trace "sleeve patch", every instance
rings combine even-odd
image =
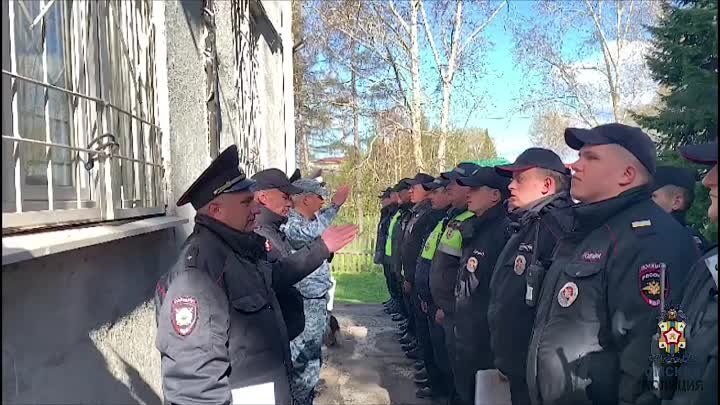
[[[662,272],[666,267],[665,263],[647,263],[640,266],[639,277],[639,288],[640,294],[645,303],[652,307],[658,307],[661,302],[661,293],[662,287],[661,282]],[[664,297],[666,300],[669,295],[670,288],[667,275],[665,273]]]
[[[183,297],[177,297],[172,301],[171,310],[171,321],[176,332],[181,336],[188,336],[193,330],[197,323],[198,311],[198,303],[196,298],[191,296],[187,296]]]

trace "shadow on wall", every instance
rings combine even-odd
[[[38,258],[2,267],[2,354],[2,403],[88,403],[161,404],[160,358],[154,346],[155,330],[155,315],[152,300],[156,281],[172,264],[176,247],[172,230],[166,230],[95,246]]]

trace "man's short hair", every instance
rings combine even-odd
[[[687,188],[671,184],[669,184],[660,188],[658,191],[666,192],[674,194],[680,194],[683,199],[683,203],[679,210],[682,212],[684,212],[690,209],[694,201],[694,193],[687,189]]]
[[[556,189],[555,192],[558,193],[568,191],[570,188],[570,176],[553,170],[543,169],[538,169],[542,175],[552,178],[554,180]]]

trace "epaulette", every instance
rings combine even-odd
[[[639,236],[647,236],[655,234],[656,232],[651,220],[649,219],[642,219],[640,220],[636,220],[631,222],[631,227],[634,232]]]

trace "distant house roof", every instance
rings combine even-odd
[[[313,162],[314,165],[338,165],[343,163],[345,159],[345,157],[329,157],[327,158],[318,159],[314,161]]]

